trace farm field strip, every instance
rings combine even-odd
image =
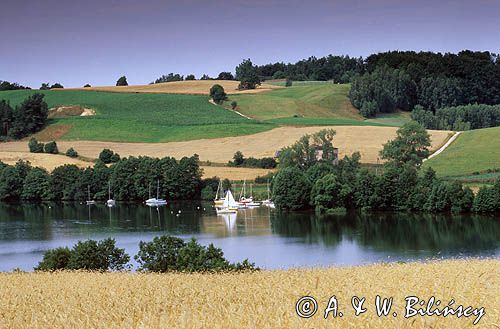
[[[210,161],[214,163],[226,163],[233,158],[235,151],[241,151],[247,157],[254,157],[258,158],[274,156],[275,152],[281,148],[292,144],[305,134],[313,133],[325,128],[333,128],[337,133],[334,139],[335,146],[339,148],[340,156],[349,155],[358,150],[361,154],[363,163],[377,163],[382,145],[395,136],[397,128],[393,127],[349,126],[308,126],[306,127],[281,127],[260,133],[249,135],[244,138],[232,137],[165,143],[130,143],[91,141],[58,141],[60,151],[64,152],[67,148],[72,147],[81,155],[87,158],[97,158],[102,149],[109,148],[123,156],[132,156],[146,155],[155,157],[172,156],[179,158],[197,153],[202,161]],[[7,152],[28,152],[27,141],[0,143],[0,151]],[[430,131],[433,150],[439,148],[449,136],[450,132],[446,131]]]
[[[145,85],[113,86],[106,86],[82,88],[67,88],[63,90],[93,91],[123,93],[154,93],[177,94],[204,95],[208,95],[211,87],[216,84],[221,85],[227,94],[251,94],[264,92],[281,88],[278,86],[264,83],[252,90],[238,90],[239,81],[229,80],[194,80],[190,81],[179,81],[162,83]]]
[[[448,304],[451,299],[455,300],[455,308],[460,305],[485,308],[485,313],[478,323],[477,328],[494,328],[500,316],[500,260],[466,259],[399,264],[395,263],[339,268],[294,269],[233,274],[186,274],[180,273],[158,274],[61,272],[49,273],[0,273],[0,300],[9,302],[0,303],[0,326],[8,328],[60,327],[81,328],[259,328],[331,328],[333,323],[344,328],[366,328],[369,322],[371,328],[471,328],[476,316],[467,317],[447,316],[417,316],[405,318],[405,298],[412,295],[427,302],[432,296],[441,301],[441,308]],[[301,319],[295,312],[296,302],[303,296],[313,296],[318,304],[317,314],[308,319]],[[393,297],[392,311],[397,312],[397,316],[377,316],[374,305],[376,295],[386,298]],[[332,295],[336,296],[342,317],[324,319],[323,314]],[[351,306],[352,296],[365,297],[367,312],[360,316],[355,316]]]
[[[500,126],[493,128],[488,128],[465,131],[460,134],[453,143],[450,144],[443,152],[424,163],[424,167],[431,167],[436,171],[438,175],[448,177],[469,175],[475,172],[482,172],[491,169],[496,169],[500,168]]]

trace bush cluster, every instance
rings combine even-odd
[[[276,160],[271,157],[266,157],[259,159],[251,157],[245,158],[241,151],[236,151],[233,157],[233,161],[228,161],[228,166],[235,167],[261,168],[266,169],[271,169],[276,168],[277,164]]]
[[[44,100],[44,94],[36,93],[30,96],[29,96],[19,105],[13,109],[7,101],[3,100],[0,101],[0,121],[3,123],[0,129],[0,136],[17,139],[19,139],[39,131],[46,125],[48,116],[48,108],[46,103]]]
[[[29,150],[31,153],[42,153],[57,154],[59,153],[57,145],[55,141],[52,141],[45,144],[36,140],[36,138],[32,137],[29,142],[28,144]]]
[[[153,272],[210,272],[233,271],[251,271],[260,270],[247,260],[240,263],[230,263],[224,256],[222,250],[211,244],[207,247],[199,244],[194,237],[188,242],[173,236],[164,235],[155,238],[150,242],[139,242],[139,253],[133,258],[140,264],[139,270]],[[99,241],[92,240],[80,241],[71,249],[62,247],[46,251],[42,260],[34,270],[40,271],[73,270],[102,271],[118,271],[130,269],[129,261],[130,257],[124,250],[116,247],[114,239],[109,238]]]
[[[116,153],[109,149],[104,149],[100,152],[99,156],[99,160],[106,164],[115,163],[119,161],[121,159],[120,158],[119,154]]]

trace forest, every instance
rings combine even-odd
[[[386,161],[378,174],[360,167],[360,156],[357,152],[334,163],[332,138],[336,135],[333,130],[323,130],[312,135],[306,135],[293,145],[282,150],[280,157],[280,168],[272,183],[272,196],[277,208],[284,210],[314,209],[321,213],[326,213],[353,209],[362,210],[418,211],[433,212],[493,212],[500,211],[500,179],[491,187],[481,187],[476,196],[469,187],[464,186],[458,181],[445,181],[438,178],[432,168],[420,170],[421,163],[429,154],[430,136],[421,125],[413,121],[400,128],[395,139],[385,144],[380,157]],[[318,148],[322,150],[320,157],[317,152]]]

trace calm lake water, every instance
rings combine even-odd
[[[0,271],[9,271],[15,268],[30,270],[42,259],[45,250],[61,246],[71,246],[79,240],[111,237],[115,238],[119,247],[124,248],[132,257],[137,253],[139,240],[150,241],[155,235],[170,234],[187,239],[194,236],[203,244],[213,243],[222,249],[229,260],[240,261],[247,258],[260,267],[273,269],[293,267],[358,265],[376,262],[406,261],[433,258],[480,257],[500,257],[500,217],[461,215],[451,216],[420,214],[394,213],[357,214],[326,216],[317,216],[312,213],[289,213],[281,214],[265,207],[241,211],[236,215],[217,216],[210,203],[175,203],[158,209],[136,204],[118,204],[116,208],[108,209],[105,205],[88,206],[77,203],[59,204],[0,204]]]

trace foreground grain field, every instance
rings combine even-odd
[[[484,307],[485,314],[479,321],[477,328],[498,328],[500,316],[500,260],[455,260],[423,263],[393,264],[382,264],[360,267],[313,269],[297,269],[237,274],[156,274],[114,273],[110,274],[69,272],[53,273],[0,273],[0,327],[7,328],[292,328],[471,328],[476,317],[438,316],[417,316],[405,318],[405,297],[414,296],[426,301],[433,296],[441,301],[440,310],[453,299],[455,309],[459,305],[480,309]],[[318,309],[315,315],[305,320],[296,315],[296,302],[303,296],[312,296],[317,300]],[[378,317],[375,310],[375,295],[394,299],[390,315]],[[327,320],[323,317],[328,301],[335,294],[342,317],[333,318],[331,312]],[[356,317],[350,301],[353,296],[366,297],[366,313]]]
[[[67,88],[61,90],[75,90],[94,91],[115,92],[138,93],[159,93],[182,94],[208,95],[211,87],[215,84],[221,85],[227,94],[242,94],[259,93],[272,90],[273,89],[280,89],[281,87],[264,83],[255,89],[251,90],[238,90],[239,81],[223,80],[195,80],[191,81],[182,81],[162,83],[147,85],[119,86],[110,86],[81,88]]]
[[[253,156],[258,158],[274,156],[275,151],[292,144],[305,134],[315,132],[325,128],[331,128],[337,131],[334,141],[335,146],[339,148],[340,156],[349,155],[358,150],[361,154],[363,163],[376,163],[383,144],[395,137],[397,127],[347,126],[309,126],[305,127],[280,127],[272,130],[243,137],[230,137],[166,143],[125,143],[90,141],[58,141],[59,150],[63,152],[71,146],[81,155],[88,158],[97,158],[102,149],[109,148],[123,156],[134,156],[145,155],[157,157],[172,156],[179,158],[198,154],[201,160],[217,163],[225,163],[232,159],[235,152],[239,150],[247,157]],[[0,143],[0,151],[7,152],[21,151],[25,153],[28,149],[26,140],[16,142]],[[438,149],[447,139],[450,132],[446,131],[429,131],[432,141],[432,150]]]

